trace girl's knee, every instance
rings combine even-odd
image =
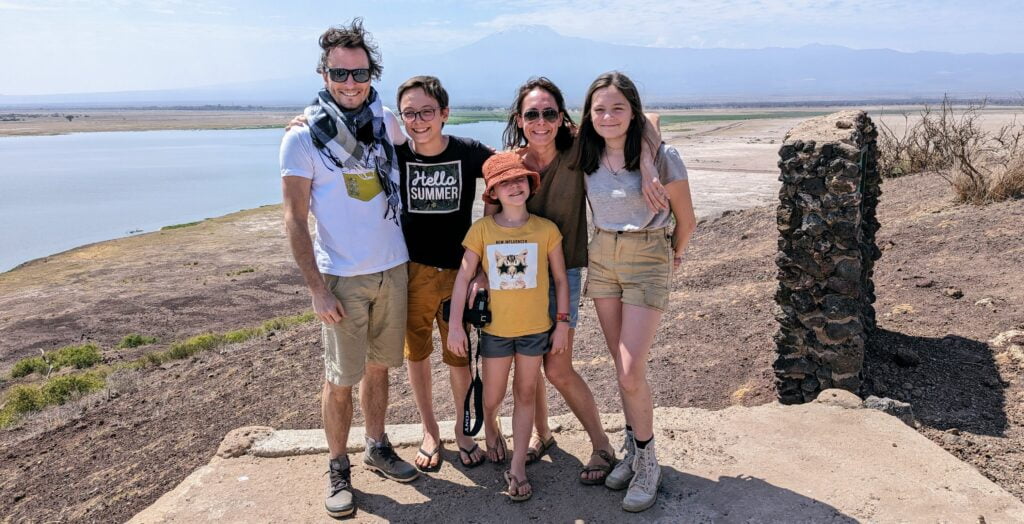
[[[617,374],[618,383],[621,390],[627,394],[638,392],[647,385],[646,373],[638,370],[625,370]]]
[[[521,402],[527,403],[531,403],[535,402],[536,396],[536,383],[527,384],[523,380],[522,383],[515,383],[513,386],[513,390],[514,400],[517,404]]]
[[[550,383],[557,389],[562,390],[571,384],[576,376],[576,371],[571,367],[559,366],[545,367],[545,375]]]

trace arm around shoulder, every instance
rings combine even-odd
[[[396,146],[404,144],[407,140],[407,136],[403,133],[402,128],[395,114],[388,108],[384,106],[383,110],[386,129],[393,144]]]

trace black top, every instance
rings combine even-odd
[[[464,252],[462,243],[471,223],[472,210],[476,192],[476,178],[482,178],[482,164],[494,153],[489,147],[469,138],[449,136],[448,146],[437,156],[425,156],[412,151],[411,141],[396,147],[400,172],[400,188],[403,207],[403,230],[411,261],[440,268],[458,269]]]

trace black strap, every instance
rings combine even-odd
[[[475,366],[475,376],[469,387],[464,401],[463,420],[463,431],[466,436],[476,436],[479,432],[483,423],[483,386],[480,374],[480,353],[479,349],[481,333],[480,328],[476,328],[478,345],[476,354],[474,358],[472,343],[467,335],[467,346],[469,353],[469,363],[472,373]],[[474,407],[476,419],[474,423],[472,422],[470,408],[472,403]],[[474,359],[476,364],[474,367]]]

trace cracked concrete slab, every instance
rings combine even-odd
[[[584,431],[571,415],[555,418],[562,424],[553,453],[528,469],[535,496],[525,503],[513,503],[503,495],[502,466],[487,464],[471,470],[455,464],[459,455],[450,449],[445,452],[443,469],[406,485],[386,480],[359,466],[360,455],[351,456],[358,511],[354,521],[444,521],[639,522],[1024,522],[1024,504],[1019,500],[894,417],[829,395],[821,401],[793,407],[776,404],[711,411],[689,408],[655,408],[657,454],[665,477],[656,506],[636,516],[620,510],[622,494],[599,486],[582,486],[576,479],[591,450]],[[250,455],[228,459],[217,457],[134,518],[131,522],[330,522],[322,508],[327,457],[321,454],[267,458]],[[602,420],[616,445],[621,435],[622,415],[603,415]],[[418,431],[411,446],[398,451],[403,458],[411,461],[418,443]]]

